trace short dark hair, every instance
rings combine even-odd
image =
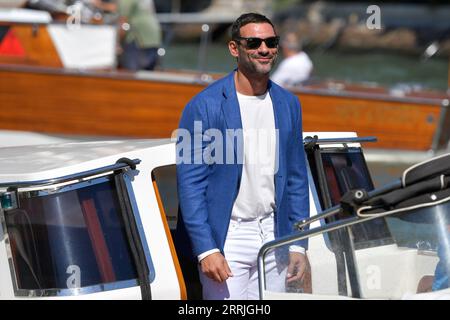
[[[261,14],[255,13],[246,13],[239,16],[233,24],[231,30],[231,39],[233,40],[237,40],[240,36],[240,29],[244,26],[250,23],[267,23],[271,25],[276,33],[275,28],[273,24],[270,20],[270,19],[265,16]]]

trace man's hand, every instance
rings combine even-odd
[[[287,284],[292,283],[298,281],[300,282],[304,280],[305,272],[307,265],[307,259],[305,255],[301,253],[297,252],[290,252],[289,257],[289,264],[287,269],[286,280]]]
[[[206,257],[200,261],[201,271],[208,277],[215,281],[221,283],[227,280],[228,278],[233,276],[231,271],[225,258],[221,253],[217,252]]]

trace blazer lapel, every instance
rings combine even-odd
[[[269,92],[271,97],[274,113],[275,127],[277,131],[277,141],[276,139],[277,146],[276,151],[277,153],[275,158],[277,171],[274,176],[275,192],[275,202],[277,206],[280,202],[284,189],[283,177],[284,169],[284,165],[285,145],[281,142],[286,140],[280,135],[283,135],[285,130],[280,130],[282,125],[284,122],[282,118],[286,111],[284,107],[285,102],[279,92],[274,87],[269,80]]]
[[[238,165],[239,175],[239,183],[242,172],[243,155],[243,140],[242,123],[239,104],[237,97],[234,80],[235,70],[228,75],[226,80],[224,83],[223,91],[224,99],[221,105],[223,117],[224,117],[227,129],[230,129],[226,132],[223,132],[224,136],[231,133],[237,137],[232,140],[227,136],[226,140],[227,142],[226,152],[228,152],[228,147],[229,143],[233,143],[234,149],[234,159]],[[239,146],[238,141],[242,142]]]
[[[222,110],[225,120],[228,129],[242,129],[242,124],[239,105],[236,92],[234,80],[234,71],[228,75],[223,88],[223,92],[225,99],[222,104]]]

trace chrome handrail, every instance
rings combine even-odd
[[[343,227],[350,226],[357,223],[371,219],[374,219],[371,217],[362,219],[356,216],[351,218],[330,223],[325,226],[321,226],[310,230],[302,231],[298,234],[289,235],[276,240],[271,241],[263,245],[259,251],[257,261],[258,272],[259,292],[260,300],[264,300],[264,290],[266,286],[265,275],[265,266],[264,261],[269,250],[275,249],[293,242],[302,240],[307,238],[313,236],[326,232],[336,230]]]
[[[277,248],[287,244],[305,239],[314,236],[346,227],[372,220],[378,218],[391,215],[396,212],[391,210],[386,212],[368,216],[366,217],[362,217],[356,216],[341,220],[329,223],[327,225],[304,231],[300,231],[299,233],[293,234],[268,242],[263,245],[259,251],[257,259],[259,290],[260,300],[264,300],[264,290],[266,286],[265,277],[265,268],[264,261],[269,250]]]

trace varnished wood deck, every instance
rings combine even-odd
[[[148,79],[142,79],[133,74],[111,73],[81,73],[58,69],[9,66],[2,65],[0,69],[0,129],[24,130],[60,134],[70,134],[131,137],[169,137],[177,127],[181,112],[187,102],[206,86],[196,81],[195,77],[179,77],[175,75],[163,77],[152,73]],[[305,131],[356,131],[359,136],[377,136],[379,141],[366,147],[424,150],[430,149],[436,130],[441,110],[440,99],[411,99],[393,98],[379,93],[333,93],[328,89],[306,89],[296,92],[301,101],[303,110],[303,123]]]

